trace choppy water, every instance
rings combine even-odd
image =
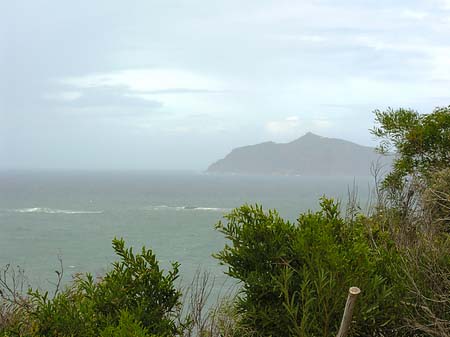
[[[185,172],[42,172],[0,172],[0,266],[9,263],[23,267],[28,275],[33,286],[49,288],[58,264],[57,255],[62,256],[67,281],[73,273],[88,271],[98,275],[104,273],[114,259],[110,241],[115,237],[123,237],[129,245],[151,247],[164,267],[171,261],[180,261],[183,278],[189,281],[197,268],[207,269],[223,281],[223,269],[211,255],[221,249],[225,242],[220,233],[214,231],[214,225],[226,212],[244,203],[260,203],[266,208],[277,208],[284,217],[294,220],[301,211],[317,208],[319,196],[326,195],[346,200],[349,189],[356,183],[363,205],[367,199],[371,179],[367,177],[273,177],[217,176]]]

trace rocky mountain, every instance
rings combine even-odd
[[[257,174],[270,175],[347,175],[369,175],[372,163],[378,162],[382,165],[389,165],[392,161],[390,157],[382,156],[375,152],[374,148],[360,145],[346,140],[322,137],[312,133],[308,133],[303,136],[289,143],[280,143],[268,142],[236,148],[224,158],[208,166],[207,173]]]

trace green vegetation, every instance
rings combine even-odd
[[[76,276],[70,287],[50,298],[48,292],[43,293],[30,290],[26,301],[21,301],[10,311],[10,315],[15,315],[14,324],[4,327],[3,335],[8,336],[20,335],[27,336],[97,336],[126,336],[121,332],[128,331],[128,336],[173,336],[179,334],[183,329],[183,323],[178,323],[181,292],[174,287],[174,282],[178,277],[178,264],[173,264],[172,269],[166,273],[160,270],[157,259],[151,250],[142,249],[141,254],[134,254],[131,248],[126,249],[123,240],[113,240],[113,246],[116,253],[121,259],[113,264],[113,269],[100,280],[95,282],[91,274]]]
[[[398,189],[405,183],[405,180],[418,176],[424,179],[430,178],[431,173],[447,168],[450,162],[450,105],[449,107],[437,108],[430,114],[422,115],[413,110],[405,109],[400,109],[396,110],[390,109],[383,111],[376,110],[375,113],[377,126],[370,131],[382,141],[378,148],[381,153],[389,153],[393,148],[398,156],[395,161],[393,170],[387,176],[384,181],[384,186],[389,186]]]
[[[395,273],[389,269],[397,263],[398,256],[388,243],[383,242],[384,247],[376,249],[366,235],[364,217],[358,217],[355,221],[347,222],[340,216],[338,205],[331,200],[322,198],[320,212],[302,214],[294,225],[280,218],[276,211],[264,212],[261,207],[243,206],[228,215],[226,224],[219,223],[217,227],[232,242],[232,246],[227,246],[216,256],[229,267],[229,275],[243,282],[242,293],[237,302],[238,309],[242,315],[242,323],[259,332],[259,336],[285,336],[288,330],[292,336],[335,336],[339,328],[348,288],[354,284],[364,289],[364,300],[359,303],[353,331],[353,336],[382,335],[391,335],[400,325],[398,312],[399,307]]]
[[[450,337],[450,108],[437,108],[430,115],[420,115],[414,111],[401,109],[375,112],[377,125],[372,132],[382,140],[380,150],[389,151],[394,148],[397,152],[393,170],[377,186],[377,199],[369,214],[362,214],[354,204],[350,204],[346,216],[342,216],[339,203],[324,197],[320,200],[320,211],[301,213],[295,223],[284,220],[275,210],[264,211],[261,206],[245,205],[232,211],[216,227],[230,242],[214,256],[228,268],[228,276],[240,281],[241,289],[237,297],[228,299],[202,318],[208,278],[196,278],[194,291],[186,313],[182,312],[181,293],[174,284],[179,275],[176,262],[168,272],[161,271],[154,253],[144,248],[137,255],[120,240],[113,240],[113,247],[120,259],[103,278],[96,280],[90,275],[77,275],[71,285],[53,296],[35,290],[22,295],[17,279],[22,275],[6,270],[0,276],[0,336],[99,336],[103,337],[134,336],[274,336],[334,336],[338,330],[348,288],[355,285],[362,289],[353,317],[350,336],[425,336]]]

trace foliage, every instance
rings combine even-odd
[[[378,149],[383,153],[390,152],[393,148],[398,155],[394,162],[394,169],[389,173],[384,181],[384,185],[399,189],[407,176],[417,175],[426,179],[432,171],[443,169],[447,167],[450,160],[450,105],[449,107],[437,108],[430,114],[420,114],[414,110],[406,109],[400,109],[394,110],[389,108],[385,111],[375,110],[375,120],[378,125],[374,127],[370,132],[382,140]]]
[[[211,290],[207,275],[199,276],[193,280],[186,314],[181,311],[181,292],[173,286],[178,277],[178,263],[173,263],[170,271],[161,270],[153,252],[144,248],[137,255],[121,240],[113,239],[113,247],[120,259],[103,278],[95,280],[91,274],[76,275],[69,287],[59,291],[60,276],[54,295],[36,290],[24,294],[24,270],[6,267],[0,274],[0,336],[61,336],[112,337],[199,336],[203,337],[260,336],[331,336],[337,334],[348,288],[355,285],[362,289],[353,318],[350,336],[423,336],[450,337],[450,107],[436,108],[431,114],[423,115],[408,109],[375,111],[377,125],[371,132],[382,140],[379,148],[380,152],[396,151],[393,170],[386,176],[377,192],[377,204],[370,216],[361,215],[357,207],[351,207],[346,217],[340,216],[339,205],[331,199],[321,198],[320,211],[301,214],[295,223],[285,220],[274,210],[264,211],[262,207],[245,205],[232,211],[216,227],[230,242],[215,257],[228,267],[228,274],[241,282],[241,291],[236,298],[223,300],[217,307],[205,315],[204,308]]]
[[[100,337],[151,337],[148,333],[147,329],[143,328],[141,323],[139,322],[131,315],[126,311],[121,311],[120,318],[118,325],[114,327],[112,326],[107,327],[100,335]]]
[[[146,250],[144,246],[140,254],[134,254],[131,248],[125,248],[124,241],[115,239],[113,243],[114,250],[121,260],[113,264],[113,269],[104,276],[99,282],[95,282],[91,275],[77,276],[71,286],[51,299],[47,292],[30,291],[29,295],[33,304],[32,309],[29,314],[33,320],[32,333],[37,336],[106,336],[115,336],[125,329],[133,329],[138,337],[150,334],[161,336],[172,336],[178,334],[183,327],[176,325],[177,313],[179,309],[181,293],[174,287],[174,282],[178,277],[178,264],[174,263],[171,270],[164,274],[151,250]]]
[[[6,266],[0,269],[0,336],[12,336],[23,335],[23,332],[29,330],[29,323],[26,318],[25,311],[30,305],[29,300],[26,294],[27,284],[27,278],[23,269],[18,266],[16,267],[7,264]]]
[[[289,335],[302,336],[329,336],[337,333],[345,302],[347,291],[350,286],[357,285],[362,288],[364,292],[356,310],[353,331],[354,336],[394,335],[395,329],[399,327],[400,308],[399,303],[400,289],[395,286],[394,276],[390,269],[397,259],[395,252],[382,248],[376,249],[370,245],[365,232],[364,222],[362,217],[351,223],[345,222],[340,216],[337,204],[331,200],[322,198],[320,211],[315,213],[310,212],[300,215],[296,224],[283,220],[276,211],[263,212],[262,207],[245,205],[233,211],[226,216],[227,224],[220,222],[215,226],[232,242],[215,256],[224,264],[228,265],[228,274],[242,282],[242,294],[237,303],[237,308],[243,316],[243,324],[252,328],[262,336],[286,336],[289,330]]]
[[[423,241],[419,247],[409,249],[402,257],[402,262],[399,266],[407,292],[405,294],[403,301],[407,310],[405,317],[408,325],[412,331],[419,332],[426,336],[446,337],[450,337],[450,237],[445,235],[436,242]]]
[[[450,336],[450,210],[450,106],[436,109],[429,115],[421,115],[414,111],[402,109],[375,112],[378,125],[371,132],[382,139],[380,150],[385,153],[395,147],[397,154],[392,172],[387,175],[378,191],[378,202],[375,213],[370,218],[372,231],[375,227],[383,229],[396,244],[401,260],[397,265],[398,281],[404,288],[404,296],[403,300],[405,324],[413,335],[446,337]]]
[[[429,220],[433,222],[433,228],[435,228],[439,231],[450,233],[450,167],[436,172],[431,175],[428,186],[426,188],[423,193],[423,207],[429,217]]]

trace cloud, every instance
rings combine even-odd
[[[124,87],[133,92],[150,93],[182,93],[210,92],[223,91],[219,82],[211,78],[188,71],[171,69],[129,69],[114,72],[94,74],[84,76],[64,78],[61,82],[64,84],[80,88],[111,87]]]
[[[112,149],[123,148],[124,158],[130,158],[126,153],[138,143],[157,154],[138,158],[161,158],[161,165],[179,167],[199,165],[190,157],[195,151],[200,159],[207,150],[213,159],[217,150],[267,139],[290,140],[308,131],[365,142],[370,136],[367,131],[373,120],[371,110],[389,105],[412,107],[424,112],[449,100],[450,74],[449,14],[450,0],[341,0],[261,0],[209,2],[204,0],[177,3],[137,0],[132,3],[79,0],[64,4],[45,0],[1,2],[4,25],[0,25],[0,136],[15,140],[10,147],[21,154],[25,164],[37,152],[28,149],[28,144],[38,144],[56,166],[61,158],[53,148],[72,148],[80,153],[86,148],[93,152],[92,158],[107,157],[114,151],[103,151],[106,138]],[[158,152],[162,143],[174,144],[173,151]],[[82,166],[82,155],[70,162]],[[0,157],[0,162],[14,162],[7,156]],[[36,163],[45,161],[36,156]],[[350,120],[355,127],[347,128]],[[85,157],[83,165],[90,166]],[[149,168],[155,164],[148,159]]]
[[[79,91],[59,91],[61,92],[57,92],[47,93],[43,95],[44,98],[49,100],[60,101],[66,101],[64,102],[73,101],[79,99],[82,95],[83,94]]]
[[[325,118],[320,119],[319,117],[318,119],[314,119],[310,122],[312,122],[312,129],[315,130],[321,130],[328,129],[332,127],[332,124],[330,120]]]
[[[450,10],[450,0],[437,0],[438,5],[443,9],[448,10]]]
[[[95,86],[97,87],[85,88],[77,92],[67,91],[61,93],[49,94],[45,95],[44,97],[66,107],[85,108],[107,107],[122,108],[129,108],[130,110],[137,108],[156,109],[162,107],[162,103],[156,100],[151,100],[132,95],[134,93],[124,87]]]
[[[117,111],[117,108],[134,110],[140,108],[152,111],[157,111],[161,114],[178,116],[178,118],[194,113],[200,113],[213,110],[218,103],[216,99],[208,96],[226,93],[220,83],[212,78],[189,71],[169,69],[131,69],[102,73],[98,73],[82,76],[65,78],[56,82],[60,85],[80,91],[83,95],[72,101],[66,106],[89,108],[108,107],[110,111]],[[188,131],[182,126],[167,126],[161,125],[161,129]],[[155,125],[154,121],[139,121],[138,125]]]
[[[450,81],[450,47],[440,47],[442,48],[437,48],[432,51],[429,56],[429,62],[431,69],[431,79],[435,81]]]
[[[155,131],[156,130],[169,134],[188,134],[197,136],[200,135],[215,135],[219,132],[227,132],[236,130],[231,121],[227,121],[208,114],[194,114],[185,116],[176,115],[162,116],[159,118],[155,118],[152,122],[146,123],[140,123],[137,128]]]
[[[295,130],[300,126],[300,121],[299,117],[295,116],[291,116],[281,120],[276,120],[268,121],[265,125],[266,130],[270,133],[275,134],[283,134],[290,133]]]
[[[284,42],[301,42],[318,43],[322,43],[328,41],[328,38],[325,36],[317,34],[280,34],[278,35],[271,35],[270,37],[276,40],[278,40]]]
[[[160,94],[165,94],[169,95],[174,94],[220,94],[227,93],[230,91],[220,90],[196,89],[177,88],[175,88],[177,89],[168,89],[154,90],[146,91],[145,94],[150,95],[155,94],[159,95]]]
[[[428,67],[425,80],[429,80],[433,81],[438,80],[450,80],[450,48],[448,45],[444,45],[428,41],[390,41],[386,38],[382,38],[369,36],[360,36],[355,39],[355,42],[378,51],[383,52],[389,51],[401,53],[406,56],[404,61],[408,62],[411,58],[411,56],[418,55],[422,56],[419,63]]]
[[[426,18],[430,15],[428,12],[422,11],[416,11],[408,9],[404,10],[400,13],[400,16],[409,19],[418,20],[422,20]]]
[[[322,135],[327,133],[327,130],[333,127],[333,123],[329,118],[311,115],[306,118],[301,118],[298,116],[290,116],[280,120],[272,120],[265,123],[265,128],[270,137],[274,137],[275,140],[280,140],[287,141],[296,138],[309,131],[317,133]]]
[[[180,134],[181,133],[188,133],[193,131],[194,130],[190,127],[186,126],[174,126],[176,127],[163,128],[163,131],[170,133]]]

